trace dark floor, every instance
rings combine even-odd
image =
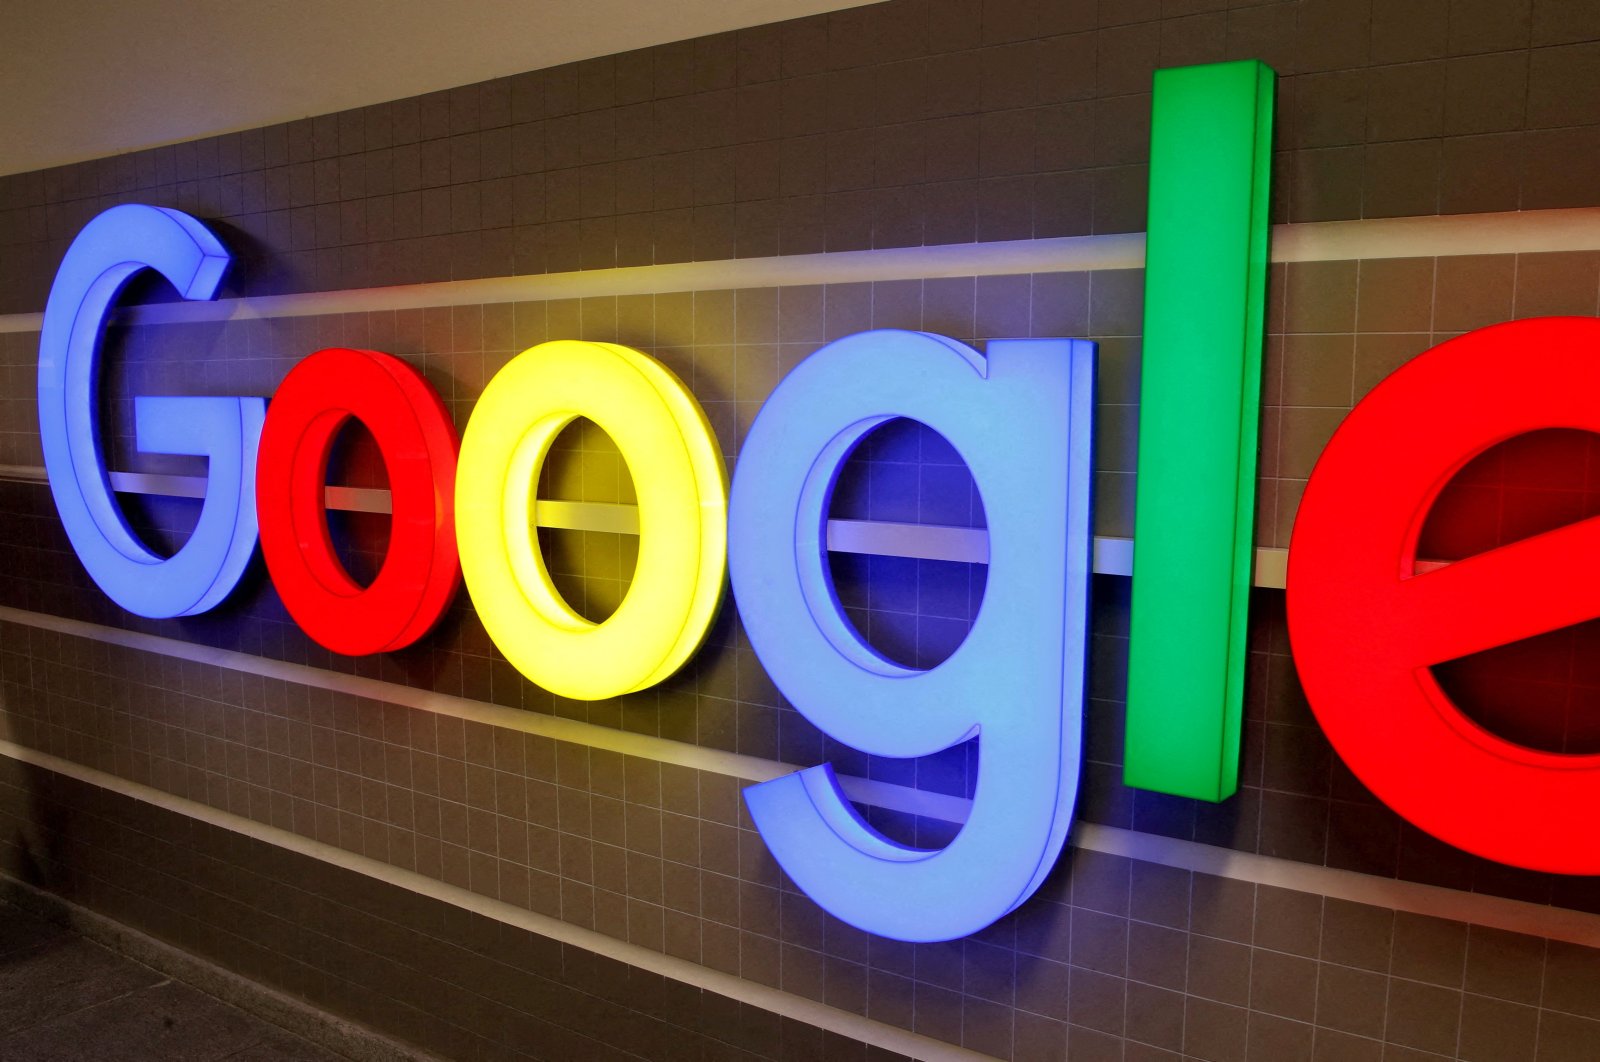
[[[165,1062],[337,1062],[340,1058],[279,1028],[6,903],[0,902],[0,1058],[7,1062],[133,1062],[138,1059]]]

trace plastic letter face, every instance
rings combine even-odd
[[[275,394],[261,438],[257,490],[262,550],[277,590],[294,620],[317,642],[340,653],[355,655],[394,650],[409,645],[431,628],[455,594],[458,572],[454,524],[456,432],[437,393],[418,372],[390,354],[332,347],[314,353],[296,365]],[[333,549],[324,512],[324,488],[330,451],[339,430],[353,416],[369,429],[382,452],[391,487],[392,519],[388,556],[374,582],[364,589],[350,578]]]
[[[169,559],[152,552],[132,531],[111,492],[100,439],[96,394],[99,345],[105,318],[123,285],[145,267],[158,271],[187,299],[211,299],[230,259],[225,249],[200,222],[175,210],[138,205],[113,206],[90,221],[76,237],[62,260],[47,302],[40,341],[38,400],[42,448],[51,490],[70,542],[95,583],[124,609],[150,618],[200,614],[219,604],[236,585],[253,552],[257,532],[253,475],[265,400],[251,397],[135,397],[135,442],[142,451],[208,457],[207,489],[199,519],[187,543]]]
[[[1592,823],[1600,798],[1600,756],[1547,753],[1511,743],[1479,727],[1457,710],[1433,677],[1431,666],[1600,616],[1600,567],[1590,562],[1600,548],[1600,517],[1590,518],[1421,573],[1416,570],[1418,535],[1438,493],[1467,462],[1503,440],[1548,427],[1600,432],[1600,318],[1544,318],[1494,325],[1443,343],[1403,366],[1372,391],[1343,422],[1313,470],[1296,519],[1289,556],[1287,604],[1291,642],[1307,698],[1335,749],[1375,795],[1422,830],[1479,856],[1529,869],[1586,875],[1600,873],[1600,838]]]
[[[566,698],[597,700],[647,688],[675,672],[697,649],[721,599],[726,565],[726,474],[714,436],[694,396],[661,363],[625,346],[579,341],[555,341],[524,350],[491,379],[464,432],[456,483],[457,536],[464,580],[486,630],[514,666],[534,682]],[[550,579],[529,519],[538,477],[550,445],[563,428],[580,415],[591,419],[615,441],[631,472],[638,496],[641,543],[633,581],[617,612],[600,624],[591,623],[568,607]]]
[[[1131,632],[1124,776],[1128,785],[1204,800],[1223,800],[1237,789],[1253,538],[1268,226],[1267,209],[1274,80],[1272,71],[1257,61],[1245,61],[1163,70],[1155,73]]]
[[[1088,585],[1091,560],[1090,487],[1095,353],[1093,343],[1067,340],[995,340],[986,357],[953,340],[921,333],[881,330],[849,336],[818,350],[782,381],[754,423],[741,452],[732,492],[729,531],[733,585],[751,644],[782,692],[808,719],[836,739],[877,756],[924,756],[977,736],[981,760],[970,818],[948,847],[932,850],[910,849],[884,837],[858,817],[826,764],[746,789],[748,807],[765,841],[790,877],[828,912],[868,932],[908,941],[950,940],[980,930],[1024,902],[1050,870],[1068,833],[1079,775]],[[991,555],[983,604],[967,638],[943,664],[924,672],[902,668],[870,649],[845,617],[830,579],[825,543],[828,502],[839,471],[858,441],[884,420],[911,417],[942,433],[968,463],[984,499]]]

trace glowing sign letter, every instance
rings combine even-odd
[[[1090,552],[1090,489],[1095,345],[1070,340],[996,340],[985,357],[953,340],[921,333],[879,330],[850,336],[818,350],[782,381],[754,423],[740,454],[730,505],[730,552],[734,587],[751,644],[781,690],[807,718],[834,738],[877,756],[924,756],[977,736],[981,755],[971,816],[948,847],[926,851],[900,845],[867,826],[844,796],[828,764],[746,789],[749,811],[768,846],[795,883],[830,913],[868,932],[909,941],[949,940],[980,930],[1025,901],[1049,871],[1067,835],[1078,785]],[[830,579],[825,534],[831,489],[850,452],[874,427],[897,416],[914,418],[942,433],[965,459],[983,496],[991,551],[985,597],[968,637],[944,662],[924,673],[895,665],[866,644],[844,615]]]
[[[726,478],[718,446],[699,405],[682,383],[657,361],[626,346],[557,340],[522,351],[489,382],[463,434],[456,486],[456,520],[462,571],[470,594],[487,631],[512,664],[533,681],[567,698],[595,700],[647,688],[675,672],[699,646],[722,595],[726,558]],[[568,607],[549,577],[530,519],[539,472],[552,442],[564,427],[580,416],[593,420],[615,441],[632,473],[639,500],[640,550],[633,581],[617,612],[597,626]]]
[[[261,437],[257,489],[262,550],[280,597],[297,623],[317,642],[347,656],[389,651],[409,645],[432,627],[455,593],[458,573],[454,528],[456,432],[436,391],[419,373],[391,354],[331,347],[308,356],[291,371],[275,394]],[[324,511],[324,487],[331,448],[339,429],[353,416],[370,430],[382,452],[391,488],[392,522],[388,556],[373,583],[365,589],[351,579],[334,552]]]
[[[135,397],[135,443],[146,452],[204,456],[209,462],[206,496],[189,541],[169,559],[152,552],[132,531],[111,492],[100,439],[96,398],[99,345],[105,318],[124,284],[143,269],[155,269],[187,299],[211,299],[230,260],[225,248],[201,223],[179,211],[125,204],[102,212],[84,227],[65,253],[48,298],[40,340],[38,395],[41,442],[51,490],[70,542],[95,583],[123,608],[143,616],[161,618],[202,613],[220,603],[234,587],[253,553],[257,529],[252,479],[265,402],[257,397]]]
[[[1257,60],[1157,71],[1154,86],[1131,627],[1124,778],[1132,786],[1215,802],[1236,791],[1252,557],[1267,240],[1267,208],[1274,74]]]
[[[1369,394],[1342,424],[1315,467],[1296,518],[1287,581],[1288,622],[1298,670],[1311,705],[1333,745],[1358,777],[1398,813],[1438,838],[1486,858],[1531,869],[1572,874],[1600,874],[1600,835],[1594,830],[1594,809],[1600,805],[1600,756],[1539,752],[1492,735],[1462,715],[1433,678],[1431,666],[1600,616],[1600,518],[1591,518],[1425,572],[1415,570],[1418,535],[1438,493],[1467,462],[1493,445],[1526,432],[1560,427],[1600,433],[1600,319],[1545,318],[1495,325],[1443,343],[1403,366]]]

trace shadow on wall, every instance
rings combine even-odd
[[[74,880],[65,848],[73,827],[73,812],[66,805],[47,799],[53,778],[50,772],[30,764],[10,759],[6,765],[7,783],[17,791],[12,804],[18,809],[17,816],[10,825],[1,872],[18,882],[66,897],[72,896],[79,883]],[[10,881],[0,881],[0,901],[13,902],[26,891]],[[0,739],[9,737],[9,720],[4,692],[0,693]]]

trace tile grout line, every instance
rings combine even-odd
[[[1316,865],[1116,827],[1078,821],[1068,841],[1073,847],[1220,877],[1441,918],[1600,949],[1600,914]],[[318,687],[507,728],[748,781],[764,781],[797,771],[796,765],[720,751],[522,710],[502,707],[403,686],[95,624],[0,606],[0,620],[190,661]],[[970,800],[878,781],[842,776],[840,781],[854,801],[949,822],[964,822],[970,808]],[[0,754],[48,756],[1,740]],[[118,784],[149,788],[108,774],[103,777]],[[276,829],[234,815],[252,828]]]
[[[1143,268],[1145,233],[1123,233],[689,262],[217,300],[151,304],[124,311],[124,318],[140,325],[305,316],[509,302],[952,277],[989,276]],[[1270,259],[1275,263],[1600,250],[1600,207],[1280,224],[1272,227]],[[0,333],[39,331],[43,313],[0,314]]]
[[[278,828],[0,739],[0,755],[223,829],[279,847],[586,951],[823,1029],[927,1062],[980,1062],[991,1057],[944,1042],[632,944],[448,884],[444,882]]]
[[[165,978],[153,984],[140,986],[92,1003],[88,1003],[38,1020],[28,1024],[9,1029],[0,1034],[0,1046],[16,1037],[71,1018],[102,1006],[120,1001],[144,991],[172,983],[173,978],[165,976],[161,971],[155,971]],[[105,947],[97,941],[90,941],[97,947]]]

